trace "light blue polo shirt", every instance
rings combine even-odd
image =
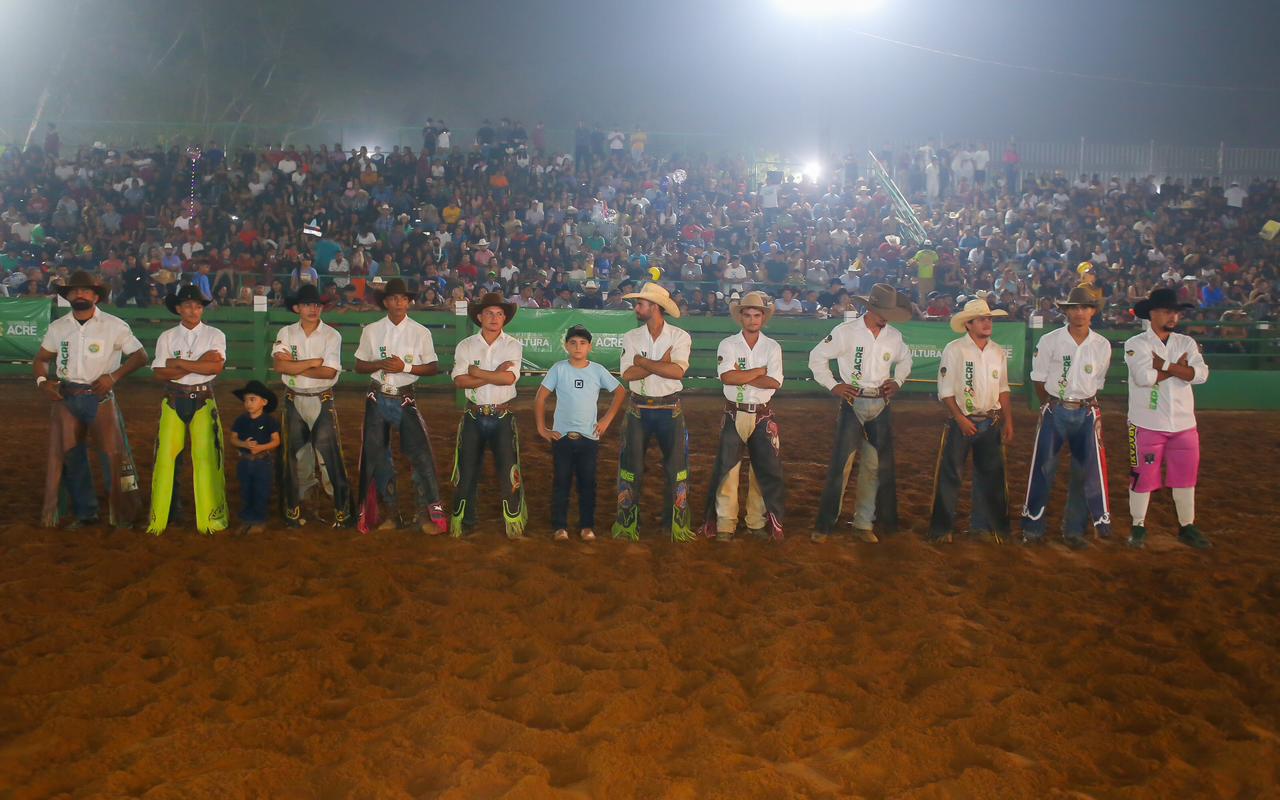
[[[595,438],[595,429],[598,419],[598,396],[601,391],[614,392],[620,385],[619,381],[600,364],[590,361],[582,369],[574,368],[567,359],[553,364],[540,385],[557,396],[552,429],[561,434],[578,433],[589,438]]]

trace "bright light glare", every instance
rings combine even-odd
[[[775,0],[775,5],[784,11],[795,16],[825,18],[856,15],[865,13],[873,10],[880,5],[882,0]]]
[[[815,183],[819,178],[821,174],[821,165],[816,161],[812,161],[807,163],[803,166],[802,175]]]

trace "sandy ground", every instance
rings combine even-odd
[[[461,542],[403,531],[362,536],[315,526],[247,539],[174,529],[162,538],[102,530],[59,532],[36,528],[46,432],[46,406],[25,382],[0,384],[0,408],[10,422],[0,477],[0,797],[646,798],[862,797],[964,798],[1280,798],[1280,508],[1275,479],[1280,416],[1202,413],[1201,526],[1218,545],[1206,555],[1177,545],[1168,493],[1154,499],[1149,550],[1135,554],[1114,540],[1075,554],[1057,543],[1033,550],[963,541],[937,548],[922,543],[940,420],[931,402],[903,401],[897,411],[901,503],[908,533],[876,545],[808,541],[835,418],[830,401],[781,397],[779,406],[790,491],[788,541],[674,544],[656,534],[657,481],[649,481],[642,543],[548,541],[549,456],[533,432],[529,398],[519,401],[534,540],[510,544],[501,534],[491,486],[483,487],[480,532]],[[689,402],[696,509],[702,509],[718,423],[715,399]],[[149,477],[157,392],[133,385],[121,393],[144,479]],[[1106,416],[1116,514],[1127,531],[1123,411],[1113,406]],[[451,460],[456,413],[449,395],[431,395],[424,403],[441,472]],[[1020,504],[1034,419],[1020,412],[1017,443],[1010,450],[1012,496]],[[601,454],[601,529],[611,520],[616,430]],[[346,389],[340,407],[349,458],[356,454],[360,396]],[[233,398],[222,393],[224,419],[233,419]]]

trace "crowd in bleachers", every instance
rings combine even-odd
[[[1026,174],[1012,144],[995,155],[984,146],[934,144],[879,155],[918,215],[925,241],[913,241],[895,214],[890,191],[872,177],[866,157],[825,164],[822,178],[766,171],[746,159],[726,155],[650,154],[644,132],[578,126],[573,153],[547,150],[539,123],[531,131],[517,121],[487,122],[465,143],[442,122],[431,120],[421,149],[288,146],[225,151],[212,141],[200,147],[63,146],[51,125],[40,145],[6,147],[0,158],[0,282],[7,295],[47,296],[78,267],[101,274],[118,305],[150,305],[187,282],[221,305],[251,305],[259,294],[276,306],[305,281],[320,284],[339,308],[368,309],[372,283],[400,275],[417,291],[417,308],[441,308],[496,288],[526,307],[625,308],[624,284],[657,278],[672,289],[686,314],[726,314],[736,295],[761,288],[775,299],[778,313],[842,317],[875,282],[889,282],[911,294],[922,318],[945,318],[968,298],[981,293],[1016,319],[1057,314],[1052,303],[1082,280],[1093,284],[1105,299],[1105,324],[1126,324],[1132,303],[1158,285],[1172,286],[1206,318],[1251,321],[1274,316],[1275,243],[1259,234],[1267,220],[1280,218],[1280,187],[1275,180],[1223,185],[1215,179],[1190,182]]]

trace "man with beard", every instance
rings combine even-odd
[[[859,460],[853,524],[857,538],[868,543],[878,542],[873,525],[878,521],[884,533],[895,533],[898,525],[895,466],[890,402],[910,375],[913,359],[899,331],[889,323],[908,321],[912,316],[910,300],[887,284],[875,284],[868,296],[857,298],[865,304],[864,315],[836,327],[810,354],[809,366],[815,380],[841,401],[833,446],[812,541],[825,542],[837,523],[855,457]],[[840,373],[839,380],[830,371],[830,361],[836,358]]]
[[[622,380],[628,384],[630,400],[623,424],[619,465],[617,517],[612,530],[614,538],[639,539],[639,500],[643,477],[645,452],[649,439],[656,438],[662,451],[666,481],[662,526],[669,527],[675,541],[691,541],[696,537],[691,528],[688,491],[688,432],[680,401],[683,377],[688,368],[692,342],[688,333],[667,323],[666,317],[680,318],[679,308],[666,289],[650,281],[638,292],[623,295],[623,299],[635,301],[635,316],[642,325],[623,335],[620,365]]]
[[[1195,486],[1197,481],[1200,452],[1192,386],[1207,382],[1209,371],[1197,344],[1191,337],[1174,332],[1183,312],[1193,307],[1179,302],[1173,289],[1161,288],[1134,306],[1135,317],[1150,321],[1149,329],[1125,342],[1125,358],[1128,369],[1129,435],[1131,478],[1129,501],[1132,526],[1129,547],[1143,548],[1146,538],[1145,519],[1152,491],[1164,487],[1171,488],[1180,527],[1178,540],[1199,550],[1211,547],[1211,541],[1195,527]]]
[[[933,507],[926,540],[933,542],[951,542],[963,467],[971,451],[974,458],[970,531],[975,537],[1000,543],[1008,537],[1009,526],[1004,446],[1013,440],[1011,397],[1008,381],[1006,350],[992,340],[992,318],[1008,316],[1006,311],[990,309],[985,299],[972,299],[950,320],[952,331],[966,335],[947,344],[941,356],[938,379],[938,396],[949,414],[944,428],[935,477]]]
[[[107,297],[107,290],[84,271],[77,271],[58,292],[71,304],[71,312],[50,324],[32,365],[37,387],[52,400],[48,466],[41,524],[52,528],[59,524],[61,490],[65,488],[74,517],[67,528],[74,529],[99,522],[99,507],[90,466],[88,440],[92,439],[105,455],[109,471],[104,477],[109,499],[109,524],[126,528],[135,522],[140,505],[135,467],[114,393],[116,383],[146,363],[146,352],[127,324],[97,307]],[[48,367],[54,362],[52,377]]]
[[[767,299],[761,292],[750,292],[729,310],[741,328],[741,333],[723,339],[717,350],[717,367],[726,403],[720,434],[720,442],[709,491],[703,533],[720,541],[730,541],[737,527],[739,475],[744,446],[750,457],[746,521],[748,532],[758,535],[767,533],[774,541],[781,541],[783,534],[785,483],[779,453],[778,427],[770,402],[783,380],[783,361],[781,345],[760,332],[774,312]]]

